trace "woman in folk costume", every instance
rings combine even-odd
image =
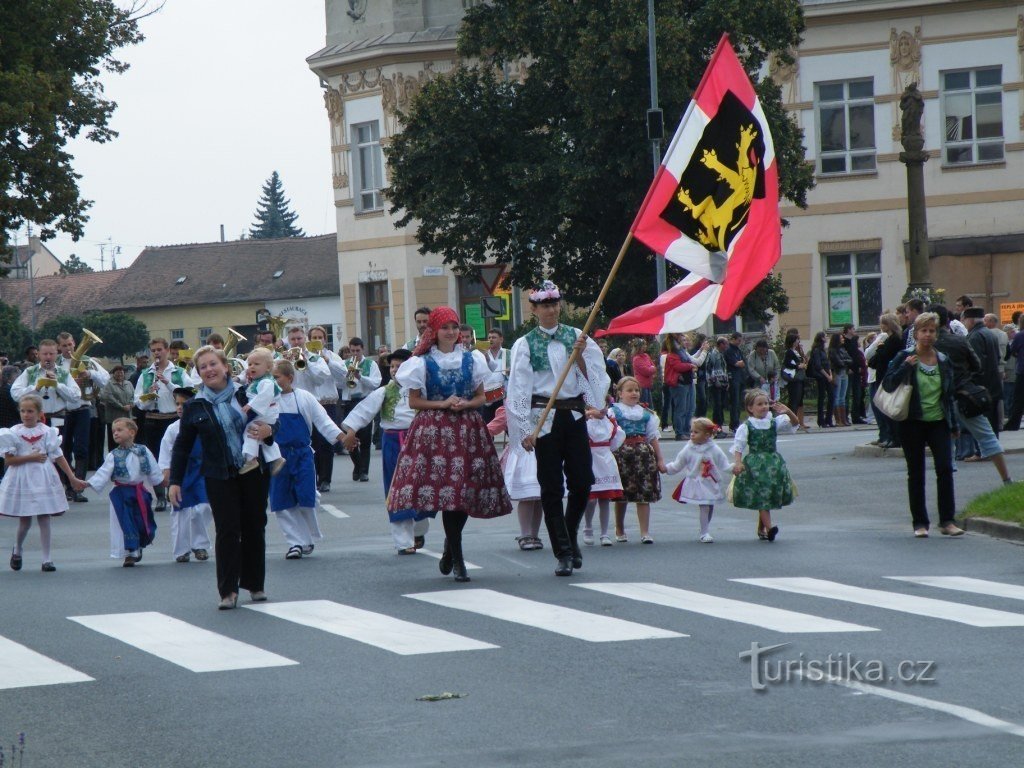
[[[478,410],[484,402],[483,381],[490,372],[482,353],[459,348],[459,318],[455,311],[447,307],[437,307],[430,314],[428,327],[416,348],[414,357],[402,364],[395,377],[399,384],[409,390],[409,406],[418,411],[412,422],[399,458],[388,500],[388,512],[410,509],[441,511],[446,540],[439,568],[443,574],[454,572],[455,581],[468,581],[462,550],[462,531],[469,516],[487,518],[510,514],[511,504],[495,449]]]
[[[346,432],[343,442],[349,451],[358,446],[358,433],[368,425],[380,414],[380,426],[383,432],[381,443],[385,500],[389,494],[401,449],[405,444],[409,429],[416,414],[409,406],[409,394],[407,388],[400,386],[394,377],[401,365],[413,356],[408,349],[401,348],[390,354],[389,361],[391,378],[387,385],[379,388],[363,399],[349,412],[342,424],[342,429]],[[390,529],[398,555],[414,554],[425,545],[425,536],[429,526],[429,519],[436,516],[436,511],[422,511],[414,509],[388,510]]]
[[[86,484],[99,493],[111,481],[114,485],[109,495],[110,505],[111,557],[124,557],[123,567],[132,567],[142,559],[142,550],[154,540],[157,525],[153,516],[152,497],[145,487],[146,480],[154,487],[161,486],[165,479],[156,458],[146,446],[134,444],[138,429],[133,419],[121,418],[113,422],[112,429],[117,447],[108,453],[103,464]],[[83,487],[80,480],[75,486]]]
[[[519,442],[526,451],[537,451],[538,478],[545,521],[554,554],[558,561],[556,576],[570,576],[573,570],[582,567],[582,556],[576,538],[594,479],[588,433],[584,415],[586,406],[602,409],[607,394],[609,379],[600,347],[579,330],[559,323],[561,296],[559,288],[546,280],[541,287],[528,295],[538,326],[516,342],[513,348],[509,382],[505,400],[511,440]],[[575,347],[579,352],[575,364],[556,393],[555,387]],[[541,426],[538,439],[533,436],[541,415],[553,394],[556,402]],[[563,493],[568,487],[568,500],[563,513]]]
[[[285,559],[299,559],[314,552],[314,540],[323,539],[316,513],[318,498],[312,437],[314,429],[330,443],[336,442],[342,432],[313,393],[294,386],[295,370],[291,361],[282,359],[274,362],[273,377],[280,391],[277,396],[279,429],[274,439],[286,461],[281,471],[271,476],[269,497],[271,510],[275,513],[278,523],[289,546]]]

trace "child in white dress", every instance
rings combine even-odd
[[[258,420],[268,425],[273,425],[278,421],[280,388],[276,384],[272,372],[274,361],[271,352],[264,348],[259,348],[248,354],[246,375],[249,381],[246,391],[248,402],[242,409],[249,417],[249,421]],[[246,462],[239,470],[239,474],[247,473],[259,467],[258,457],[261,450],[265,462],[269,465],[271,475],[276,475],[285,463],[277,443],[268,444],[249,435],[247,430],[243,439],[243,454]]]
[[[625,442],[625,432],[619,428],[615,419],[603,411],[588,408],[586,412],[588,433],[591,450],[594,481],[584,515],[583,543],[592,546],[595,542],[592,522],[595,510],[599,508],[600,536],[600,546],[612,546],[612,541],[609,531],[610,509],[611,501],[621,499],[623,495],[623,487],[616,459],[613,453]]]
[[[712,439],[717,429],[711,420],[702,417],[691,420],[690,440],[673,461],[666,465],[667,474],[683,473],[683,479],[672,496],[678,502],[700,505],[700,531],[699,542],[704,543],[714,543],[709,528],[715,503],[725,499],[725,487],[722,482],[732,469],[732,463],[724,452]]]
[[[510,498],[516,506],[521,535],[515,537],[520,550],[530,551],[543,549],[543,543],[539,536],[539,529],[544,514],[540,499],[540,487],[537,475],[536,452],[524,450],[521,444],[523,435],[517,433],[514,438],[510,433],[516,429],[514,422],[510,427],[505,406],[497,407],[494,418],[486,425],[489,433],[494,436],[508,432],[509,437],[499,459]]]
[[[43,572],[52,572],[56,570],[51,558],[51,517],[62,515],[69,508],[63,486],[54,467],[55,463],[71,482],[75,477],[61,450],[61,437],[56,429],[39,423],[43,408],[42,398],[34,394],[25,394],[18,401],[21,424],[0,431],[0,450],[7,468],[0,489],[0,515],[19,518],[16,540],[10,559],[10,567],[17,572],[22,566],[22,549],[34,517],[39,526]]]
[[[118,418],[112,424],[112,434],[117,447],[107,454],[103,464],[87,482],[79,481],[73,484],[78,491],[90,487],[100,493],[108,483],[113,482],[114,486],[109,493],[110,505],[111,558],[124,557],[123,567],[132,567],[142,559],[142,549],[152,543],[157,528],[152,509],[152,496],[145,486],[147,480],[154,487],[163,484],[164,478],[156,457],[144,446],[135,444],[138,427],[132,419]]]

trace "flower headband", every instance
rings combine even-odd
[[[544,280],[540,288],[534,291],[529,294],[529,300],[531,304],[539,304],[560,301],[562,297],[558,288],[551,280]]]

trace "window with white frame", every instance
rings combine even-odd
[[[198,332],[198,336],[200,345],[205,344],[207,337],[211,335],[213,331],[212,327],[200,327]]]
[[[353,167],[355,182],[354,194],[356,211],[361,212],[380,210],[384,207],[381,192],[383,185],[383,163],[378,120],[352,126],[353,143]]]
[[[1001,68],[997,66],[968,70],[942,72],[942,105],[944,124],[944,159],[947,164],[965,164],[989,162],[1002,160],[1004,156]]]
[[[873,79],[867,79],[815,84],[816,110],[819,144],[818,171],[822,174],[839,174],[872,171],[876,169],[876,151],[874,121]]]
[[[881,253],[877,251],[847,253],[828,253],[823,255],[825,279],[825,294],[827,310],[827,324],[829,328],[838,328],[847,323],[860,327],[877,325],[883,308],[882,299]]]
[[[181,328],[177,329],[171,329],[170,335],[171,341],[184,339],[184,329]]]

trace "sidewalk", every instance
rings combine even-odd
[[[854,450],[854,455],[858,457],[893,457],[903,459],[903,453],[901,448],[885,449],[867,443],[877,438],[877,433],[872,425],[869,439],[865,440],[865,444],[857,445]],[[1002,432],[998,436],[1006,454],[1024,453],[1024,429],[1021,430]],[[864,430],[865,426],[858,426],[857,430]]]

